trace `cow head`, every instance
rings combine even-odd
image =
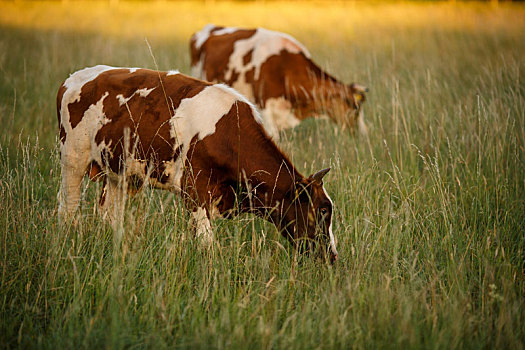
[[[366,99],[365,93],[368,92],[368,88],[358,84],[353,83],[349,85],[341,85],[333,84],[324,90],[321,90],[321,110],[328,115],[335,121],[345,128],[353,129],[359,126],[359,119],[361,116],[361,107]]]
[[[303,252],[318,252],[329,258],[332,263],[336,261],[338,256],[332,231],[332,225],[333,205],[331,200],[324,188],[322,179],[331,168],[327,168],[316,173],[307,178],[295,183],[292,188],[286,195],[283,201],[281,209],[280,227],[284,236],[286,237]]]
[[[343,110],[340,115],[343,117],[342,124],[345,127],[353,128],[359,125],[359,118],[362,118],[361,113],[361,108],[366,99],[365,93],[368,92],[368,88],[358,84],[353,83],[345,87],[347,88],[345,90],[344,102],[342,105]]]
[[[369,91],[368,87],[363,86],[356,83],[352,83],[347,87],[348,91],[347,95],[349,95],[352,97],[351,101],[347,101],[347,105],[351,103],[351,107],[356,110],[360,110],[361,106],[365,101],[365,94]]]

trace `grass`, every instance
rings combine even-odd
[[[474,3],[271,3],[120,2],[112,5],[105,2],[1,2],[0,11],[0,347],[43,348],[159,348],[503,348],[524,349],[525,339],[525,58],[525,6],[502,4],[498,7]],[[325,120],[310,120],[283,134],[281,145],[304,174],[332,165],[325,184],[336,205],[335,228],[341,260],[333,267],[293,255],[271,225],[250,216],[214,222],[217,240],[211,251],[202,251],[196,242],[181,239],[189,230],[189,216],[176,196],[160,191],[146,191],[128,203],[121,229],[114,231],[95,214],[98,185],[87,181],[78,226],[59,228],[56,215],[59,175],[55,98],[58,85],[72,72],[89,65],[104,64],[155,68],[145,37],[160,68],[189,72],[188,37],[208,22],[245,26],[258,25],[289,32],[307,45],[316,61],[346,82],[356,81],[371,88],[365,110],[370,137],[354,138]]]

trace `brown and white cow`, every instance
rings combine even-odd
[[[367,88],[357,84],[345,85],[324,71],[311,60],[311,55],[305,47],[290,35],[262,28],[248,29],[215,26],[210,24],[192,36],[190,41],[192,76],[209,81],[225,83],[237,90],[261,108],[266,129],[273,137],[277,137],[280,130],[296,126],[300,121],[309,117],[326,115],[336,122],[351,129],[358,128],[361,133],[366,134],[366,129],[361,108]]]
[[[60,152],[62,179],[59,195],[59,213],[62,220],[71,217],[77,209],[80,199],[82,178],[87,175],[93,180],[98,178],[104,180],[104,187],[100,200],[101,207],[106,210],[115,206],[115,200],[122,191],[122,179],[127,179],[129,192],[133,192],[148,184],[155,187],[181,193],[192,210],[192,219],[196,222],[197,235],[207,242],[212,240],[210,219],[217,215],[226,216],[240,212],[251,212],[273,222],[289,240],[295,243],[304,240],[329,252],[332,261],[338,257],[332,230],[332,202],[324,188],[322,180],[328,168],[307,178],[301,175],[265,132],[256,108],[240,94],[225,85],[208,83],[173,71],[163,72],[134,68],[117,68],[100,65],[78,71],[65,80],[58,92],[57,108],[60,131]]]

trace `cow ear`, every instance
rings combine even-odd
[[[330,167],[319,171],[314,174],[313,174],[308,178],[312,181],[314,181],[320,184],[324,183],[322,181],[322,180],[325,175],[329,172],[331,168]]]

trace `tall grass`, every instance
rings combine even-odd
[[[0,3],[0,282],[0,343],[3,347],[86,348],[108,347],[255,348],[475,348],[490,347],[519,349],[524,347],[525,205],[525,7],[507,5],[496,8],[480,4],[302,3],[125,3],[15,3]],[[287,31],[306,44],[318,62],[346,82],[356,81],[371,88],[365,107],[369,137],[352,137],[326,120],[309,120],[281,135],[281,146],[305,175],[328,165],[333,166],[325,184],[336,205],[335,228],[341,260],[333,268],[311,259],[295,256],[272,225],[249,216],[213,222],[217,240],[209,251],[190,238],[189,214],[177,196],[149,189],[127,203],[121,230],[114,230],[95,213],[99,184],[86,182],[77,226],[59,227],[56,214],[59,173],[55,100],[57,87],[72,71],[98,63],[156,68],[144,38],[148,39],[159,68],[189,72],[188,36],[208,22],[236,25],[259,25]]]

